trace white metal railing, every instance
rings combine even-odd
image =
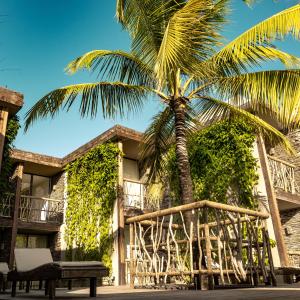
[[[124,203],[126,208],[131,207],[135,208],[144,209],[144,201],[145,187],[142,183],[138,181],[131,180],[125,179],[124,182],[123,191],[124,189]]]
[[[63,220],[63,201],[59,200],[41,197],[29,196],[22,195],[20,200],[19,219],[23,221],[30,222],[36,222],[55,223],[60,224]]]
[[[274,187],[277,188],[281,189],[287,192],[294,194],[299,192],[299,188],[295,180],[295,165],[292,164],[275,157],[271,156],[268,155],[268,158],[269,166]]]
[[[0,196],[0,216],[3,217],[11,217],[12,213],[12,207],[13,199],[14,195],[12,194],[5,194]]]

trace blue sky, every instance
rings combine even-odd
[[[79,73],[70,77],[64,73],[64,67],[73,59],[86,52],[96,49],[116,49],[129,50],[130,46],[129,37],[115,21],[115,0],[0,0],[0,37],[0,85],[15,90],[24,94],[25,105],[19,114],[22,122],[25,113],[38,99],[53,89],[69,84],[95,81],[94,77],[86,73]],[[25,135],[21,129],[15,143],[16,147],[25,150],[61,157],[78,147],[117,123],[142,131],[147,127],[153,115],[161,107],[158,102],[151,100],[144,108],[143,112],[123,120],[104,120],[100,115],[95,119],[81,119],[75,106],[69,113],[63,112],[53,120],[38,121]],[[298,3],[298,0],[260,0],[254,7],[250,8],[243,4],[241,0],[232,0],[232,11],[230,21],[225,30],[225,35],[228,41],[263,19],[275,13]],[[300,43],[289,39],[285,42],[280,44],[280,48],[293,54],[300,56]],[[268,67],[277,68],[276,64]]]

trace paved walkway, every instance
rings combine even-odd
[[[275,300],[279,299],[288,300],[300,300],[300,284],[296,284],[277,288],[261,288],[226,290],[204,291],[184,291],[178,290],[170,291],[131,289],[128,287],[101,287],[96,290],[98,294],[97,299],[116,300],[116,299],[129,300],[139,299],[144,300],[181,300],[179,299],[188,300],[241,300]],[[64,300],[71,299],[88,299],[89,289],[77,289],[72,291],[68,291],[65,289],[57,289],[57,300],[64,299]],[[31,300],[40,299],[38,300],[49,299],[43,295],[42,291],[31,291],[29,295],[18,291],[16,298],[11,298],[9,294],[0,294],[0,300],[13,299],[33,299]]]

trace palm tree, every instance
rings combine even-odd
[[[60,109],[68,110],[74,103],[76,99],[80,99],[80,112],[83,117],[96,115],[100,105],[104,117],[124,116],[128,112],[139,111],[149,97],[155,97],[161,101],[164,108],[154,118],[152,123],[146,131],[143,152],[145,166],[150,168],[150,179],[159,175],[164,166],[163,155],[175,140],[181,191],[182,203],[193,202],[192,183],[186,143],[188,132],[211,122],[235,116],[247,120],[260,132],[290,148],[285,136],[258,116],[267,114],[276,119],[285,130],[299,125],[300,117],[300,106],[299,95],[300,74],[298,58],[276,49],[271,43],[276,39],[282,39],[289,33],[298,39],[300,31],[300,4],[296,5],[281,12],[256,25],[223,47],[221,31],[225,23],[230,0],[117,0],[117,16],[118,20],[129,33],[132,39],[131,52],[103,50],[95,50],[87,53],[71,62],[66,69],[72,74],[82,69],[97,72],[102,81],[71,85],[54,90],[42,98],[26,113],[26,130],[37,118],[54,117]],[[256,71],[263,63],[272,60],[279,60],[287,67],[283,70]]]

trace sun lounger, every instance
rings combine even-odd
[[[13,282],[11,295],[13,298],[16,294],[16,283],[19,281],[46,281],[46,294],[49,294],[49,299],[55,299],[55,281],[61,279],[69,279],[90,278],[90,297],[96,297],[96,285],[97,279],[107,275],[109,270],[100,262],[92,262],[88,261],[76,262],[54,262],[51,255],[50,249],[42,248],[37,248],[35,249],[15,249],[15,257],[16,269],[8,273],[8,280]]]

